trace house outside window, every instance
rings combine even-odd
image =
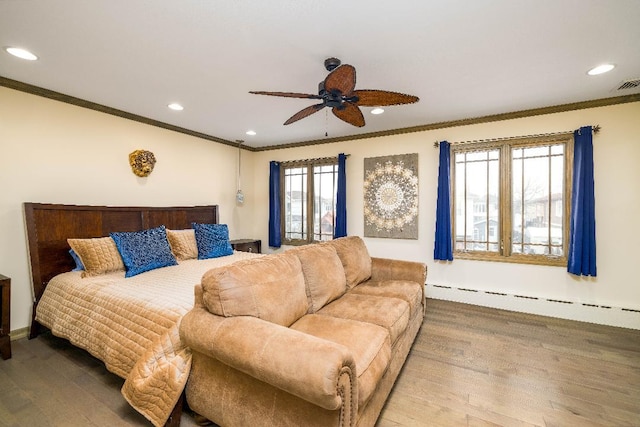
[[[283,240],[283,244],[292,245],[301,245],[316,242],[331,240],[334,232],[338,170],[338,162],[337,157],[332,158],[314,159],[281,163],[282,173],[281,191],[282,209],[281,224]]]
[[[452,167],[454,251],[456,258],[554,265],[566,265],[571,187],[572,137],[569,133],[468,144],[452,145]]]

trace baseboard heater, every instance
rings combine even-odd
[[[468,288],[431,284],[427,283],[425,289],[428,298],[447,300],[515,311],[594,323],[640,330],[640,310],[636,309],[572,301],[560,299],[546,298],[492,291],[486,291]]]

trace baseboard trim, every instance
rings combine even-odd
[[[10,332],[10,340],[13,341],[24,338],[28,337],[29,331],[29,327],[25,327],[23,328],[14,330]]]
[[[635,309],[594,304],[568,300],[543,298],[533,296],[455,287],[427,283],[424,288],[428,298],[446,300],[533,314],[548,316],[591,323],[627,328],[640,330],[640,310]]]

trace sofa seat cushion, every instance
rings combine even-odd
[[[367,402],[376,389],[378,383],[387,369],[391,355],[391,347],[388,333],[386,329],[375,324],[341,318],[314,314],[308,314],[301,318],[289,328],[345,346],[351,352],[355,362],[358,385],[358,406],[363,407]]]
[[[385,328],[389,334],[391,345],[393,346],[398,338],[402,335],[408,324],[410,312],[409,304],[404,300],[396,298],[390,298],[372,295],[358,294],[348,292],[337,300],[327,305],[317,312],[316,314],[360,321],[374,324]]]
[[[294,254],[300,259],[305,280],[307,296],[309,303],[309,313],[314,313],[328,303],[338,298],[344,294],[346,290],[346,277],[342,263],[334,247],[327,245],[314,244],[312,245],[301,246],[287,251]]]
[[[412,317],[417,310],[423,311],[423,290],[420,283],[402,280],[383,280],[379,281],[369,280],[352,289],[350,292],[356,294],[374,295],[384,297],[388,297],[401,299],[409,303]]]
[[[212,269],[206,272],[202,278],[203,302],[208,311],[219,316],[229,317],[238,316],[251,316],[284,326],[289,326],[308,312],[308,303],[302,269],[299,259],[293,254],[283,253],[239,261],[229,265]]]

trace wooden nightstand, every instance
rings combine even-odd
[[[237,251],[251,252],[256,253],[261,253],[261,240],[247,239],[239,239],[235,240],[230,240],[230,243],[233,249]]]
[[[5,276],[0,274],[0,351],[1,357],[5,360],[11,358],[11,345],[9,333],[10,333],[10,289],[11,279]]]

